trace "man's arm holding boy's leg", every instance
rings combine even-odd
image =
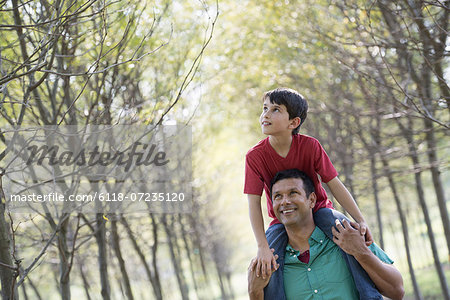
[[[257,242],[258,248],[257,258],[256,273],[259,277],[261,274],[264,278],[268,276],[272,267],[276,268],[277,263],[272,252],[269,247],[265,233],[264,229],[264,225],[261,206],[261,196],[257,195],[248,194],[249,210],[250,220],[255,237]]]
[[[370,250],[364,242],[364,239],[360,236],[357,223],[349,224],[345,219],[342,225],[340,222],[336,222],[336,226],[338,231],[333,228],[332,229],[334,237],[333,240],[341,249],[347,253],[354,256],[368,274],[378,289],[382,294],[392,299],[402,299],[404,294],[403,283],[402,277],[399,271],[392,265],[387,264],[383,262],[376,256]]]

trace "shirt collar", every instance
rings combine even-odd
[[[316,226],[308,241],[310,245],[310,247],[313,242],[317,243],[321,243],[325,240],[326,236],[323,232],[323,231],[319,229],[320,228]],[[286,246],[286,251],[292,256],[298,257],[300,254],[300,252],[296,250],[288,243],[287,248]]]

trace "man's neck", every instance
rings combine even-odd
[[[289,244],[296,250],[300,251],[301,253],[309,249],[309,239],[315,229],[315,224],[313,220],[304,224],[297,224],[289,226],[286,226],[286,231],[288,236]]]
[[[282,157],[286,157],[289,152],[291,146],[292,140],[292,133],[288,135],[275,136],[271,135],[269,136],[269,140],[270,144],[275,151]]]

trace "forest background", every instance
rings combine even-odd
[[[386,0],[370,1],[309,1],[104,1],[44,0],[34,1],[0,0],[0,123],[2,130],[0,189],[0,274],[3,299],[246,299],[246,272],[250,259],[256,255],[256,246],[249,221],[246,197],[243,193],[244,158],[248,149],[263,138],[258,120],[264,91],[282,86],[298,90],[309,100],[310,112],[301,132],[319,139],[339,172],[341,179],[356,199],[378,244],[389,254],[403,274],[407,299],[450,299],[448,284],[450,277],[450,228],[448,214],[450,183],[449,161],[450,79],[448,27],[450,10],[450,1]],[[97,214],[63,213],[58,215],[10,213],[5,205],[9,195],[8,177],[15,171],[8,167],[8,156],[16,155],[7,149],[4,135],[11,126],[87,124],[119,124],[126,121],[142,124],[189,125],[192,129],[192,213],[186,213]]]

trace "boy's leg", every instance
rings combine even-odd
[[[372,281],[367,273],[356,260],[352,255],[349,255],[342,250],[340,250],[346,262],[353,277],[355,284],[360,296],[360,300],[382,300],[383,298]],[[338,219],[342,222],[342,220],[347,219],[350,223],[350,220],[344,215],[338,211],[332,209],[326,208],[322,208],[314,213],[314,220],[316,225],[333,241],[333,237],[331,229],[335,224],[335,220]]]
[[[264,299],[271,300],[286,300],[284,289],[283,273],[284,265],[284,261],[285,251],[287,244],[288,239],[287,234],[285,230],[284,225],[280,224],[274,224],[267,229],[266,234],[267,240],[269,244],[269,248],[275,248],[274,256],[276,253],[279,256],[277,262],[279,266],[278,270],[273,273],[268,284],[264,290]]]

